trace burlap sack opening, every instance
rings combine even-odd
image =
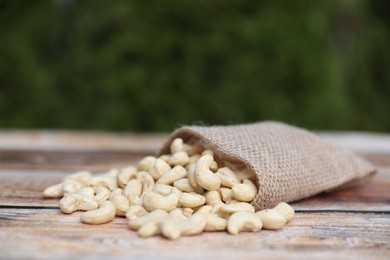
[[[322,192],[366,182],[373,176],[376,171],[370,163],[348,151],[324,140],[315,134],[303,129],[277,122],[262,122],[253,124],[224,126],[193,126],[183,127],[174,131],[160,150],[160,154],[168,153],[170,144],[174,138],[181,137],[186,143],[197,143],[214,150],[216,159],[219,165],[225,165],[238,170],[247,169],[255,173],[258,189],[258,193],[252,203],[257,210],[272,207],[282,201],[290,202],[309,197]]]

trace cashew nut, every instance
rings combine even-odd
[[[63,196],[64,194],[62,189],[63,183],[59,183],[57,184],[56,184],[46,188],[43,192],[43,196],[46,198],[59,198]]]
[[[267,209],[256,212],[256,216],[261,220],[263,224],[263,228],[266,229],[276,230],[281,228],[285,225],[287,221],[283,214],[278,211],[274,209]]]
[[[226,202],[230,201],[232,197],[232,193],[231,189],[227,188],[221,187],[219,191],[222,199],[225,203]]]
[[[163,160],[161,159],[156,159],[155,163],[154,164],[149,170],[150,175],[152,176],[154,180],[158,180],[160,177],[171,169],[170,165]]]
[[[173,184],[173,182],[181,179],[185,177],[187,173],[185,169],[182,166],[178,165],[176,166],[161,176],[156,183],[166,184],[169,185]]]
[[[181,138],[177,138],[173,140],[170,146],[170,147],[171,154],[174,154],[178,152],[183,151],[184,148],[183,141]]]
[[[59,206],[62,212],[68,214],[78,210],[93,210],[97,208],[98,208],[98,204],[94,199],[87,196],[75,193],[66,196],[62,198],[59,202]]]
[[[81,214],[80,218],[83,223],[90,224],[103,224],[113,220],[115,218],[116,210],[113,203],[110,201],[104,201],[99,204],[99,208],[94,210],[88,211],[84,213]]]
[[[124,188],[130,180],[136,177],[137,171],[135,167],[131,166],[130,166],[123,169],[118,173],[117,178],[117,182],[119,187]]]
[[[86,171],[80,171],[75,173],[74,173],[63,178],[63,182],[71,180],[71,181],[75,181],[83,185],[87,183],[92,177],[92,175],[90,172]]]
[[[193,208],[198,207],[206,203],[206,198],[201,195],[195,193],[191,193],[183,192],[180,197],[179,202],[180,205],[184,207]]]
[[[236,175],[231,169],[227,167],[223,167],[223,168],[218,169],[215,174],[220,178],[221,182],[221,186],[227,187],[228,188],[232,188],[233,186],[234,185],[240,183],[240,182]]]
[[[209,213],[211,214],[207,214],[207,223],[204,230],[207,232],[208,231],[212,232],[215,231],[221,231],[226,230],[227,226],[227,220],[217,215],[213,214]]]
[[[175,153],[169,158],[168,163],[172,166],[179,165],[183,166],[187,164],[189,160],[188,154],[186,152],[182,151],[179,151]]]
[[[164,196],[167,196],[171,191],[173,187],[169,185],[158,183],[157,183],[152,190],[152,191]]]
[[[102,186],[99,186],[94,188],[95,192],[94,200],[95,198],[95,200],[98,204],[103,201],[107,200],[110,196],[111,192],[106,188]]]
[[[261,230],[262,226],[262,222],[254,213],[246,212],[236,212],[229,217],[227,224],[227,229],[229,233],[235,235],[241,232],[249,231],[254,232]]]
[[[78,194],[84,195],[91,198],[94,198],[95,194],[95,190],[93,188],[87,187],[83,187],[76,191],[77,195]]]
[[[138,163],[138,169],[141,171],[149,171],[150,169],[154,164],[156,160],[156,158],[152,156],[148,156],[144,158]]]
[[[118,194],[109,199],[113,204],[115,208],[116,212],[116,216],[125,216],[129,208],[129,203],[128,199],[124,196],[120,194]]]
[[[223,203],[221,199],[221,197],[218,191],[209,191],[205,193],[206,203],[206,204],[211,206],[214,207],[218,205]]]
[[[241,211],[253,213],[255,212],[255,208],[250,204],[245,202],[237,202],[239,203],[229,204],[225,204],[219,207],[219,211],[225,213],[230,213],[243,212]]]
[[[182,191],[183,192],[195,192],[194,188],[190,185],[188,178],[183,178],[179,180],[173,182],[173,186]]]
[[[231,190],[232,192],[232,197],[240,201],[247,202],[249,202],[253,200],[257,193],[257,188],[253,182],[247,179],[246,179],[242,182],[244,183],[239,183],[234,185]]]
[[[288,204],[284,202],[281,202],[273,208],[283,215],[286,219],[286,221],[287,221],[291,220],[294,215],[295,212],[293,208]]]
[[[129,201],[130,205],[141,205],[141,198],[140,198],[142,191],[142,185],[141,180],[137,179],[133,179],[129,181],[125,188],[123,192],[123,194]]]
[[[207,154],[203,156],[199,158],[199,159],[195,165],[195,177],[198,184],[203,188],[207,190],[218,190],[220,187],[221,181],[219,177],[212,172],[209,168],[212,162],[213,162],[213,158],[211,155]]]
[[[179,195],[177,192],[179,191],[175,188],[172,188],[171,193],[166,196],[163,196],[155,192],[151,191],[144,193],[142,203],[143,206],[146,210],[151,211],[158,209],[161,209],[166,211],[170,211],[176,207],[178,203],[179,199]]]
[[[145,191],[153,190],[155,184],[154,180],[148,172],[142,171],[137,173],[137,177],[140,181],[141,179],[142,187],[142,193],[147,192]]]

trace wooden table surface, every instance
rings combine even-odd
[[[208,233],[193,237],[184,237],[176,241],[170,241],[157,237],[145,239],[139,238],[135,232],[128,229],[124,218],[116,218],[113,222],[102,225],[92,226],[80,223],[79,212],[68,215],[60,213],[57,199],[43,199],[41,194],[45,187],[57,183],[66,175],[81,169],[91,170],[95,173],[105,172],[112,167],[123,167],[134,163],[144,156],[154,154],[167,136],[165,134],[153,135],[83,132],[23,131],[4,131],[0,132],[0,259],[67,259],[76,258],[81,259],[164,258],[207,258],[250,259],[274,258],[303,259],[309,258],[330,259],[390,259],[390,136],[359,133],[322,133],[323,137],[348,148],[371,161],[379,169],[376,177],[367,185],[351,189],[318,195],[292,204],[296,211],[295,217],[283,229],[276,231],[263,230],[257,233],[242,233],[235,237],[224,232]]]

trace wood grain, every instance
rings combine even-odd
[[[44,188],[58,182],[65,176],[77,170],[90,170],[96,173],[102,173],[113,167],[122,167],[135,163],[145,155],[154,154],[167,135],[120,134],[77,132],[78,133],[37,131],[17,132],[0,132],[0,259],[60,259],[79,258],[83,259],[132,258],[212,258],[221,257],[229,259],[278,259],[282,258],[297,259],[315,258],[320,259],[389,259],[390,249],[390,155],[382,145],[377,152],[366,137],[364,143],[369,149],[359,144],[355,144],[361,154],[377,166],[379,172],[370,183],[357,187],[318,195],[292,204],[297,212],[293,220],[284,228],[278,231],[262,231],[258,233],[248,233],[232,236],[225,233],[208,233],[193,237],[186,237],[176,241],[169,241],[158,237],[142,239],[126,227],[126,219],[116,218],[112,223],[96,226],[90,226],[79,222],[79,211],[68,216],[60,213],[57,199],[44,199],[41,194]],[[350,140],[338,139],[342,134],[333,139],[344,144],[352,145]]]
[[[339,259],[369,257],[374,253],[377,259],[388,257],[390,251],[389,237],[390,233],[388,215],[382,214],[366,214],[363,218],[355,214],[327,214],[303,214],[297,213],[294,219],[284,228],[278,231],[271,231],[263,230],[258,233],[243,233],[237,236],[232,236],[225,233],[206,233],[193,237],[184,237],[177,241],[170,241],[157,237],[142,239],[138,238],[135,232],[128,229],[126,225],[126,220],[117,218],[113,222],[98,226],[92,226],[81,224],[79,220],[79,213],[64,216],[58,210],[40,209],[20,209],[16,210],[0,209],[1,218],[0,251],[7,253],[3,257],[18,258],[28,257],[38,251],[42,251],[54,258],[77,257],[85,256],[102,259],[108,256],[144,257],[187,258],[209,257],[246,258],[258,258],[263,257],[276,259],[280,257],[296,258],[308,256],[335,257]],[[6,248],[17,248],[21,241],[28,241],[23,250],[10,251]]]

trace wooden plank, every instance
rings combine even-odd
[[[155,133],[151,134],[133,133],[94,132],[88,131],[62,131],[48,130],[44,131],[40,130],[0,130],[0,150],[23,150],[56,151],[104,151],[106,150],[111,151],[115,150],[139,153],[153,153],[158,150],[167,137],[167,133]]]
[[[233,259],[241,258],[250,259],[258,259],[262,257],[273,259],[287,258],[298,259],[309,257],[348,259],[354,258],[387,259],[390,253],[390,226],[389,215],[379,214],[350,214],[340,213],[306,214],[297,213],[294,219],[279,231],[271,231],[263,230],[257,233],[243,233],[236,236],[231,236],[224,232],[214,233],[205,233],[201,235],[192,237],[184,237],[176,241],[170,241],[157,237],[145,239],[139,238],[136,233],[127,228],[125,219],[119,218],[108,224],[93,226],[86,225],[79,222],[79,212],[64,216],[58,210],[40,209],[0,209],[0,250],[4,259],[13,258],[32,258],[40,259],[45,257],[56,258],[86,257],[96,259],[128,257],[161,258],[209,258],[213,257]],[[23,241],[22,250],[15,250],[21,246]]]
[[[382,169],[370,183],[357,187],[329,193],[324,193],[292,204],[296,210],[369,210],[367,211],[379,210],[390,211],[390,167]],[[0,170],[0,205],[35,206],[58,206],[57,200],[51,199],[42,199],[42,192],[46,187],[60,182],[62,178],[74,171],[32,170],[19,170],[12,169],[8,170]]]
[[[0,151],[0,168],[33,169],[63,169],[76,170],[80,169],[91,170],[103,170],[108,168],[123,167],[132,163],[136,163],[147,155],[155,155],[150,153],[137,153],[125,151],[29,151],[10,151]]]

